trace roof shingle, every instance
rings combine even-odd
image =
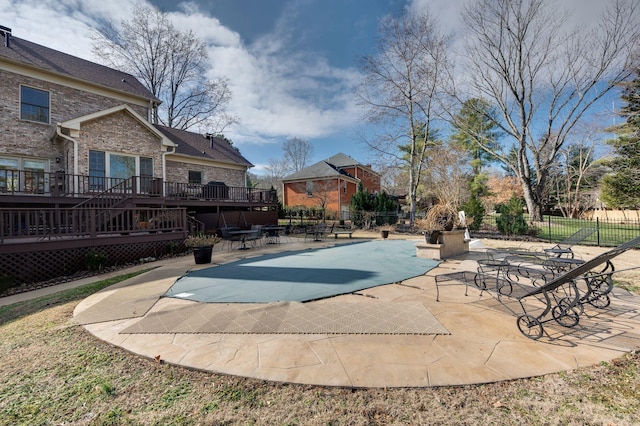
[[[208,138],[201,134],[183,130],[176,129],[160,125],[155,125],[155,127],[168,137],[171,141],[177,144],[176,154],[189,155],[187,156],[198,157],[221,162],[242,165],[248,167],[253,167],[253,164],[240,154],[240,152],[229,143],[226,139],[215,136]]]
[[[39,45],[11,35],[9,47],[0,44],[0,56],[10,61],[89,83],[105,87],[158,102],[160,101],[132,75]]]
[[[285,177],[283,181],[305,180],[307,179],[322,178],[338,176],[346,176],[354,178],[352,175],[343,170],[344,168],[353,166],[370,167],[368,166],[364,166],[354,159],[342,153],[338,153],[338,154],[309,166],[299,171]]]

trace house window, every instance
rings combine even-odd
[[[45,185],[45,178],[46,162],[41,160],[25,160],[23,162],[25,192],[30,193],[44,193]]]
[[[140,183],[142,192],[150,192],[151,186],[153,179],[153,159],[148,157],[140,157],[139,161],[140,165],[140,175],[141,181]]]
[[[89,185],[91,190],[96,191],[102,191],[119,184],[134,176],[140,176],[139,190],[146,193],[149,189],[153,178],[153,158],[104,152],[91,150],[89,153]],[[126,189],[132,189],[129,181]]]
[[[48,175],[46,174],[48,162],[44,160],[28,158],[6,158],[0,158],[0,192],[14,192],[23,191],[27,193],[44,193],[48,179]]]
[[[0,158],[0,192],[13,192],[19,190],[18,186],[19,180],[19,160],[12,158]]]
[[[21,106],[20,115],[20,119],[49,124],[50,100],[49,92],[25,86],[21,86],[20,99]]]
[[[106,166],[106,157],[105,152],[99,151],[89,151],[89,190],[105,190]]]
[[[306,190],[307,196],[312,196],[313,194],[313,182],[309,181],[307,182],[306,183]]]
[[[145,157],[140,157],[140,176],[147,177],[152,177],[153,175],[153,158]]]
[[[200,171],[188,171],[188,183],[193,184],[202,184],[202,172]]]

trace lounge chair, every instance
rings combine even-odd
[[[610,305],[610,293],[613,288],[612,275],[617,272],[611,260],[627,251],[640,245],[640,236],[586,261],[575,262],[569,270],[551,270],[536,266],[510,263],[508,258],[480,260],[477,272],[463,271],[435,276],[436,286],[436,300],[439,301],[439,286],[465,284],[465,296],[469,286],[474,286],[483,291],[495,291],[499,300],[501,296],[507,296],[518,301],[523,312],[517,317],[517,325],[522,334],[534,340],[539,339],[543,334],[543,324],[552,321],[566,327],[573,327],[577,325],[586,305],[601,309]]]
[[[610,302],[609,294],[613,287],[612,273],[616,272],[611,260],[625,252],[640,245],[640,236],[597,256],[570,270],[552,279],[542,286],[532,289],[517,298],[522,308],[523,313],[518,316],[517,323],[519,330],[526,336],[535,340],[541,337],[543,333],[543,323],[553,320],[566,327],[573,327],[577,324],[586,304],[599,308],[607,307]],[[535,316],[528,312],[525,304],[531,297],[543,303],[542,312]],[[595,273],[595,268],[602,268]],[[551,312],[551,318],[546,317]]]
[[[491,249],[487,250],[487,256],[493,259],[503,259],[509,256],[512,260],[519,256],[523,258],[545,258],[568,259],[574,259],[576,256],[571,247],[584,241],[597,230],[594,228],[585,227],[577,231],[556,244],[552,247],[539,250],[535,249],[531,250],[521,249],[513,248],[515,249]],[[565,263],[571,263],[570,261]]]

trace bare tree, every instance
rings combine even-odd
[[[557,202],[557,206],[565,217],[577,218],[587,209],[596,206],[597,202],[598,189],[595,184],[604,173],[603,167],[596,160],[594,154],[596,143],[594,135],[586,135],[584,138],[569,144],[559,151],[559,170],[551,178]]]
[[[299,171],[306,167],[310,161],[313,155],[313,146],[306,140],[294,137],[286,140],[283,144],[284,160],[290,173],[294,173]]]
[[[472,173],[472,168],[468,160],[466,148],[458,144],[451,143],[434,148],[432,154],[425,161],[425,182],[430,194],[441,204],[448,204],[458,209],[469,196],[469,180]]]
[[[421,182],[425,158],[432,143],[427,139],[437,134],[435,124],[438,114],[438,98],[446,72],[446,37],[439,32],[437,23],[427,14],[409,14],[399,18],[388,17],[382,20],[378,33],[377,53],[372,56],[365,56],[362,61],[362,66],[365,76],[357,93],[359,103],[366,111],[367,119],[372,122],[384,123],[389,131],[366,143],[379,153],[405,165],[409,173],[410,223],[415,221],[417,193]]]
[[[466,8],[463,15],[464,21],[470,33],[464,51],[468,79],[464,88],[470,92],[470,96],[485,99],[496,107],[498,115],[494,122],[514,144],[515,156],[509,156],[510,150],[499,151],[477,138],[476,142],[506,165],[518,179],[523,188],[525,200],[532,220],[541,220],[544,195],[548,185],[549,171],[557,160],[557,155],[576,125],[593,105],[618,84],[630,76],[630,56],[638,41],[640,4],[635,0],[612,0],[596,27],[588,28],[583,24],[577,29],[566,28],[567,15],[559,12],[556,4],[547,0],[479,0]]]
[[[138,4],[134,9],[131,19],[122,21],[118,29],[111,22],[93,32],[93,53],[108,65],[132,74],[142,82],[162,103],[158,108],[153,121],[173,128],[186,129],[196,126],[205,127],[209,133],[220,133],[230,124],[238,121],[235,117],[227,113],[226,109],[231,97],[231,93],[226,81],[222,79],[210,80],[206,79],[207,65],[207,49],[205,44],[195,36],[192,31],[181,31],[175,28],[169,20],[167,14],[154,7]]]
[[[273,187],[277,192],[278,197],[281,201],[283,188],[281,183],[283,178],[287,172],[287,166],[284,160],[269,159],[267,164],[264,169],[265,174],[260,176],[259,179],[260,186],[266,188]]]

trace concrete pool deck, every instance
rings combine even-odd
[[[618,288],[614,289],[611,305],[602,311],[588,306],[574,329],[546,324],[544,337],[536,341],[528,339],[520,333],[516,325],[516,316],[508,303],[501,303],[489,293],[470,288],[466,297],[464,285],[441,286],[440,301],[436,301],[435,275],[465,270],[474,271],[484,249],[476,246],[467,255],[445,261],[425,275],[395,283],[308,303],[396,304],[400,307],[421,304],[446,328],[448,334],[332,334],[130,333],[123,332],[149,315],[162,313],[169,320],[180,314],[185,306],[197,302],[161,297],[176,279],[188,271],[212,265],[195,265],[191,256],[162,261],[137,267],[158,266],[152,270],[90,296],[78,304],[73,315],[77,320],[95,306],[111,306],[130,310],[129,318],[109,319],[113,317],[107,308],[103,320],[83,324],[86,329],[98,338],[144,357],[199,370],[279,382],[348,387],[419,387],[475,384],[529,377],[589,366],[618,357],[640,347],[640,297]],[[215,250],[214,262],[223,263],[271,252],[309,247],[312,243],[293,242],[240,253]],[[637,252],[622,255],[620,262],[634,264]],[[584,248],[586,258],[603,249]],[[203,320],[196,317],[180,318],[184,322]],[[317,244],[334,245],[336,241],[328,240]]]

